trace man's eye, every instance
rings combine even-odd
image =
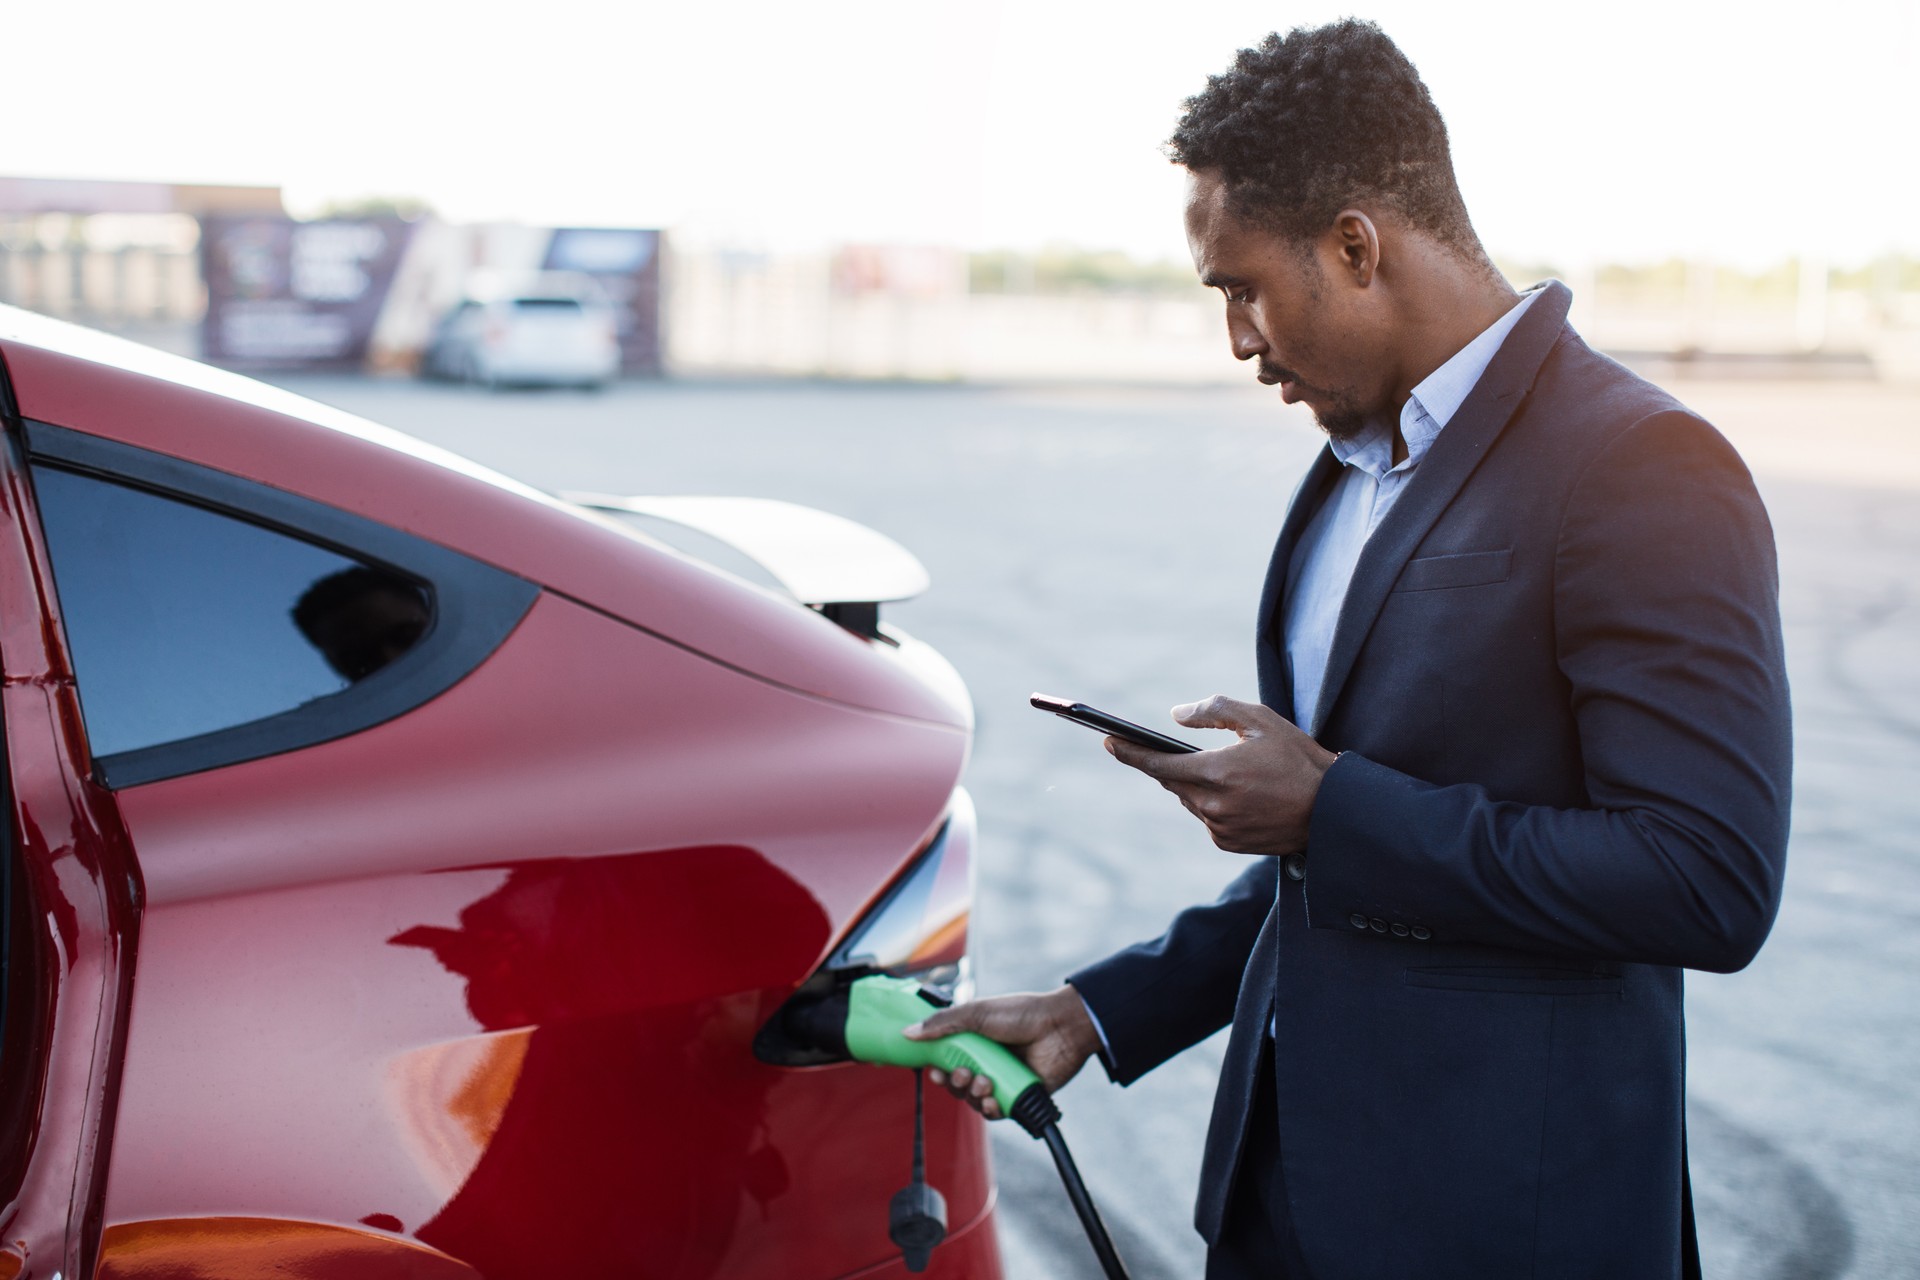
[[[1226,299],[1231,303],[1244,303],[1250,300],[1250,290],[1241,290],[1234,291],[1230,290],[1225,292]]]

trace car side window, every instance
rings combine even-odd
[[[90,741],[96,756],[141,749],[259,720],[342,690],[372,675],[417,643],[432,625],[432,596],[423,584],[305,541],[207,508],[84,474],[48,467],[37,469],[35,483]]]
[[[25,424],[33,487],[96,773],[108,787],[132,786],[285,752],[353,734],[410,711],[450,688],[486,659],[518,624],[539,593],[532,582],[362,516],[173,457],[38,422]]]

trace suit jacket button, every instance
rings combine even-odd
[[[1427,940],[1431,938],[1431,931],[1423,926],[1414,926],[1411,930],[1412,936],[1418,940]]]
[[[1371,928],[1377,933],[1386,933],[1388,927],[1385,921],[1378,918],[1373,918],[1370,922]]]
[[[1368,926],[1368,920],[1366,916],[1362,914],[1356,913],[1350,916],[1350,923],[1357,929],[1365,930]]]
[[[1304,880],[1306,873],[1306,858],[1300,854],[1292,854],[1285,857],[1282,864],[1286,875],[1295,882]]]
[[[1404,937],[1408,936],[1409,932],[1408,926],[1403,923],[1397,922],[1393,922],[1390,927],[1392,932],[1395,936]]]

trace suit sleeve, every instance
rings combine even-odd
[[[1183,911],[1160,938],[1130,947],[1068,977],[1094,1015],[1106,1044],[1105,1064],[1111,1079],[1124,1086],[1232,1021],[1244,967],[1276,898],[1277,859],[1262,857],[1230,883],[1215,902]]]
[[[1562,809],[1501,801],[1475,785],[1434,786],[1348,752],[1325,775],[1310,821],[1309,888],[1318,927],[1349,928],[1354,915],[1424,926],[1435,939],[1730,972],[1749,964],[1772,926],[1783,879],[1790,795],[1790,729],[1772,531],[1750,477],[1731,447],[1704,422],[1680,412],[1647,417],[1615,438],[1587,465],[1570,493],[1556,549],[1552,626],[1557,662],[1569,685],[1589,807]]]

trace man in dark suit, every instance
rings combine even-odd
[[[1216,902],[1182,912],[1165,934],[1076,973],[1056,992],[982,1000],[929,1018],[924,1036],[972,1028],[1015,1046],[1054,1085],[1096,1053],[1122,1085],[1232,1022],[1195,1212],[1213,1277],[1646,1279],[1697,1274],[1685,1141],[1681,969],[1736,970],[1751,960],[1772,925],[1783,875],[1790,782],[1789,726],[1771,531],[1746,469],[1720,435],[1666,394],[1589,349],[1565,322],[1570,296],[1557,282],[1517,295],[1487,260],[1455,188],[1443,123],[1409,62],[1375,26],[1352,21],[1270,37],[1188,103],[1171,150],[1190,173],[1188,236],[1202,281],[1224,294],[1233,353],[1314,413],[1331,438],[1294,495],[1270,567],[1256,632],[1260,704],[1217,698],[1175,710],[1182,725],[1234,731],[1227,746],[1179,757],[1108,739],[1115,757],[1159,781],[1249,866]],[[948,1086],[977,1099],[983,1083],[958,1072]]]

